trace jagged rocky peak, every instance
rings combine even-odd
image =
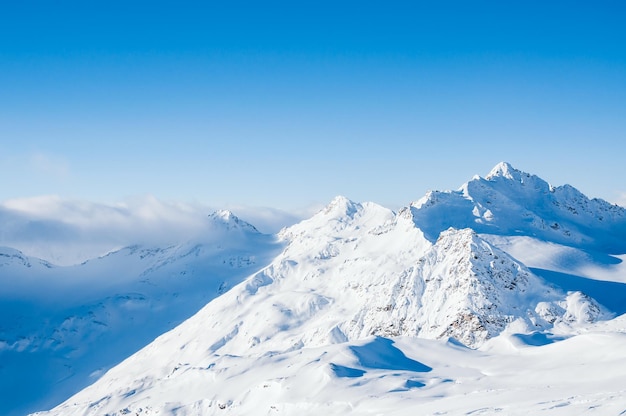
[[[571,217],[575,220],[586,216],[588,220],[597,220],[601,221],[610,217],[610,221],[620,221],[626,214],[626,210],[618,206],[597,198],[591,199],[574,187],[568,184],[553,186],[543,179],[535,175],[516,169],[508,163],[500,162],[484,179],[478,178],[464,184],[461,188],[465,196],[480,203],[489,202],[489,197],[493,196],[495,191],[503,195],[508,199],[516,202],[522,206],[536,212],[550,213],[551,217]]]
[[[339,305],[359,304],[337,328],[342,335],[341,339],[356,340],[373,334],[381,336],[413,336],[435,339],[452,337],[471,347],[477,347],[506,330],[512,323],[536,330],[548,328],[555,322],[574,321],[566,317],[579,315],[578,310],[600,311],[594,302],[585,298],[574,302],[563,293],[548,286],[523,265],[504,252],[483,239],[474,230],[449,228],[443,232],[432,247],[424,244],[420,250],[403,252],[393,263],[386,263],[364,273],[358,271],[358,263],[344,262],[341,276],[349,276],[353,281]],[[390,236],[384,246],[389,247],[398,234]],[[327,292],[324,297],[336,300],[338,295]],[[357,280],[354,276],[364,276]],[[587,320],[598,318],[593,316]]]
[[[228,210],[218,210],[209,215],[209,218],[213,224],[219,225],[227,230],[236,229],[249,232],[259,233],[259,231],[252,225],[247,222],[242,220],[230,211]]]
[[[555,190],[548,182],[533,174],[528,173],[515,168],[509,162],[500,162],[495,166],[485,178],[486,181],[494,183],[503,182],[509,185],[517,185],[528,188],[524,191],[528,192],[541,193],[546,194]],[[475,178],[469,184],[481,181],[481,177]]]
[[[467,283],[475,280],[477,284],[464,287],[464,290],[476,289],[478,286],[488,284],[489,288],[485,293],[475,292],[481,295],[497,290],[517,290],[526,291],[530,271],[507,254],[480,237],[473,229],[457,229],[451,228],[442,232],[434,247],[433,252],[438,254],[433,263],[434,266],[444,258],[455,268],[448,270],[448,278],[453,279],[457,285],[463,280]]]
[[[419,289],[414,292],[401,292],[400,296],[390,293],[387,301],[389,305],[388,309],[393,321],[401,323],[396,327],[391,327],[396,333],[390,335],[420,336],[427,338],[442,338],[453,337],[469,346],[475,347],[480,345],[486,340],[501,333],[510,323],[518,319],[524,319],[534,308],[523,301],[528,290],[529,280],[533,278],[528,270],[509,256],[484,241],[471,229],[451,229],[441,233],[436,243],[417,263],[411,274],[419,278],[418,283],[410,285]],[[389,329],[379,323],[384,322],[383,315],[370,321],[378,323],[375,327],[367,330]]]
[[[508,163],[502,162],[495,166],[485,178],[477,176],[461,186],[457,191],[430,191],[423,197],[410,205],[413,220],[431,242],[435,242],[440,233],[450,227],[459,229],[470,228],[481,234],[510,235],[523,235],[586,249],[605,250],[618,254],[626,252],[626,244],[621,237],[626,230],[626,209],[599,199],[590,199],[570,185],[552,186],[540,177],[516,169]]]
[[[442,231],[436,243],[439,244],[444,244],[448,246],[451,244],[461,244],[468,248],[479,243],[486,243],[483,239],[479,238],[476,232],[470,228],[458,229],[451,227],[449,229]]]
[[[537,212],[542,211],[552,210],[551,215],[558,222],[559,218],[567,218],[571,221],[578,222],[585,222],[584,226],[588,228],[603,227],[603,223],[616,222],[622,224],[615,224],[609,228],[617,227],[623,229],[626,216],[626,209],[597,198],[590,199],[576,188],[568,184],[557,186],[552,186],[539,177],[517,170],[507,163],[503,162],[495,167],[486,180],[495,181],[504,176],[511,182],[518,182],[522,187],[516,187],[505,195],[512,200],[517,200],[521,205],[526,206],[535,203],[533,210]],[[499,190],[506,193],[504,188],[500,186]],[[588,222],[596,222],[593,226]]]
[[[479,346],[487,340],[502,333],[514,321],[530,330],[548,328],[558,322],[569,324],[582,321],[593,322],[601,316],[601,310],[595,301],[579,293],[566,294],[548,285],[517,260],[480,237],[475,231],[468,229],[451,229],[443,231],[430,253],[425,256],[424,269],[425,290],[423,297],[423,311],[417,311],[433,318],[427,325],[421,324],[420,335],[428,337],[454,337],[469,346]],[[449,295],[441,297],[442,292]]]

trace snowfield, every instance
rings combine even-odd
[[[591,200],[569,185],[557,187],[502,162],[484,178],[476,176],[457,191],[433,192],[396,213],[374,203],[357,203],[340,196],[311,218],[282,230],[277,236],[264,235],[229,212],[218,212],[209,217],[206,240],[162,248],[130,247],[78,266],[62,269],[6,248],[0,275],[10,292],[2,298],[0,361],[4,391],[12,392],[0,410],[10,414],[60,405],[37,415],[220,415],[333,414],[430,415],[484,414],[617,415],[626,412],[626,209],[600,200]],[[47,288],[45,292],[28,291],[37,281]]]
[[[367,338],[354,343],[341,343],[287,352],[240,356],[209,354],[204,351],[180,353],[180,345],[172,345],[162,350],[146,349],[110,372],[99,382],[48,414],[78,415],[127,414],[151,415],[164,414],[190,415],[209,414],[267,415],[284,414],[382,414],[386,415],[499,414],[515,415],[532,414],[570,415],[575,414],[620,414],[624,409],[624,350],[625,334],[614,332],[592,332],[565,340],[544,345],[531,339],[509,336],[498,339],[500,345],[490,346],[488,352],[468,349],[453,342],[427,340],[416,338]],[[159,370],[132,372],[132,368],[149,367],[152,362],[159,362]]]

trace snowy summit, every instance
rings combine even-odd
[[[241,230],[246,232],[250,232],[257,233],[259,232],[254,226],[242,220],[235,215],[229,210],[218,210],[209,215],[209,218],[212,223],[213,224],[218,227],[222,227],[226,230],[230,230],[234,229]]]

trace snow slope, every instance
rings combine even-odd
[[[0,279],[3,289],[0,295],[0,388],[3,392],[0,399],[0,414],[19,415],[56,404],[94,381],[109,368],[187,318],[216,296],[243,280],[250,273],[266,265],[281,247],[274,236],[264,235],[229,212],[219,211],[209,217],[204,229],[204,236],[189,242],[163,247],[131,246],[76,266],[59,267],[26,256],[13,249],[0,249]]]
[[[305,414],[350,415],[486,415],[497,414],[516,415],[539,414],[559,415],[588,414],[617,415],[626,408],[624,376],[626,336],[623,332],[595,331],[562,341],[533,346],[511,336],[499,341],[510,344],[487,352],[468,349],[449,342],[402,337],[390,339],[369,337],[359,341],[260,355],[207,354],[205,349],[174,342],[174,336],[162,338],[108,373],[99,383],[82,392],[47,414],[72,415],[282,415]],[[160,363],[157,371],[144,371],[156,362]],[[185,325],[186,332],[195,329]]]

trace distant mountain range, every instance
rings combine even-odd
[[[626,209],[597,199],[590,199],[569,185],[554,187],[539,178],[501,162],[484,178],[476,176],[455,191],[433,191],[396,213],[375,203],[358,203],[339,196],[315,216],[268,236],[226,210],[209,215],[206,237],[167,247],[131,246],[76,266],[57,267],[9,248],[0,249],[0,278],[5,289],[0,297],[0,387],[7,393],[0,401],[0,412],[13,415],[60,405],[46,414],[139,414],[365,414],[369,412],[387,414],[463,414],[482,409],[486,415],[500,410],[506,414],[579,412],[593,405],[603,413],[626,406],[619,379],[625,369],[626,297]],[[584,357],[589,363],[590,376],[570,385],[569,369]],[[500,361],[524,376],[513,382],[508,370],[498,369]],[[554,387],[539,394],[532,390],[545,381]],[[604,335],[606,339],[599,350],[588,347]],[[545,379],[539,381],[523,369],[532,368]],[[569,405],[557,406],[571,388]],[[483,392],[499,391],[496,401]],[[552,358],[553,372],[542,365]]]

